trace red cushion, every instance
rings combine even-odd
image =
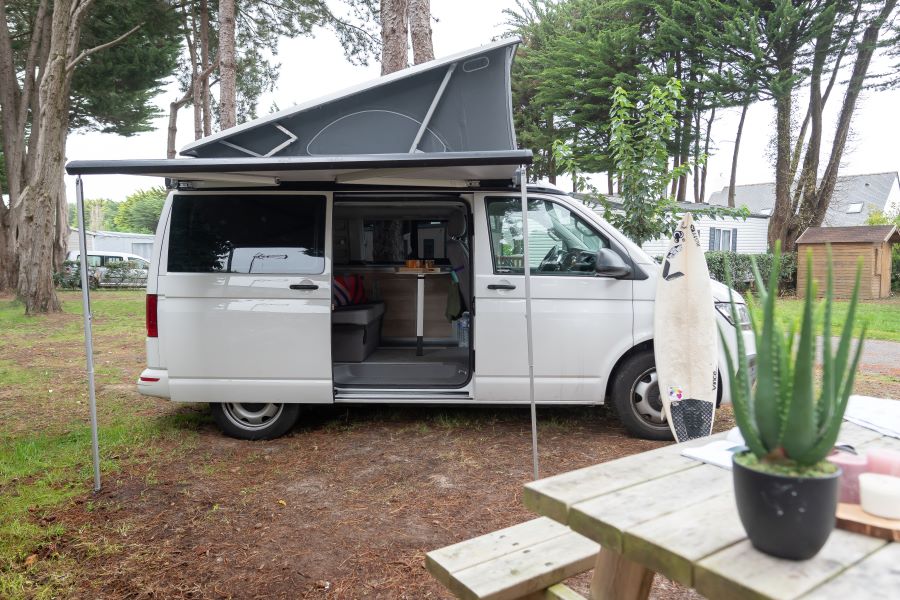
[[[340,306],[363,304],[367,302],[362,276],[353,274],[335,276],[333,280],[333,293],[335,305]]]

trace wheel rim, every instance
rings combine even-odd
[[[636,415],[649,426],[658,429],[668,429],[668,425],[664,414],[657,373],[655,367],[651,367],[636,378],[631,387],[630,400],[632,409]]]
[[[228,420],[238,427],[245,430],[258,430],[266,428],[279,418],[284,408],[284,404],[264,403],[223,403],[222,406],[223,411]]]

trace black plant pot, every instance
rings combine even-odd
[[[754,547],[762,552],[785,559],[804,560],[815,556],[826,542],[834,527],[839,487],[840,470],[830,476],[813,478],[796,477],[768,474],[745,467],[733,459],[733,477],[736,502],[741,521]]]

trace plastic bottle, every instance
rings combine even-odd
[[[464,348],[468,348],[470,345],[470,316],[468,311],[464,311],[458,320],[457,327],[458,325],[458,335],[459,347]]]

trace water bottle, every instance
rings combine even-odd
[[[459,347],[464,348],[468,348],[470,344],[470,316],[468,311],[464,311],[458,320],[457,324],[458,328],[458,335]]]

